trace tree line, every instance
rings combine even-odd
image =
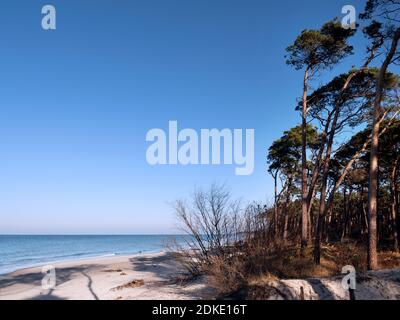
[[[280,239],[285,243],[300,243],[303,255],[307,247],[313,246],[314,263],[320,264],[322,243],[340,241],[350,238],[368,243],[368,269],[378,269],[378,248],[385,247],[398,252],[400,237],[399,200],[400,160],[399,76],[394,71],[400,56],[398,45],[400,37],[400,0],[368,0],[356,29],[343,28],[338,20],[329,21],[319,29],[304,30],[287,49],[286,63],[298,71],[303,72],[302,95],[295,109],[300,113],[300,125],[285,132],[282,137],[274,142],[268,152],[268,171],[275,181],[275,196],[273,209],[267,211],[273,216],[270,220],[275,239]],[[362,32],[367,42],[366,48],[356,48],[365,52],[364,59],[347,72],[336,76],[328,82],[313,89],[322,75],[340,64],[356,50],[350,43],[352,37],[358,32]],[[356,132],[350,137],[349,132]]]
[[[257,203],[246,204],[234,199],[224,185],[213,184],[209,190],[197,189],[189,199],[178,200],[172,205],[185,236],[184,245],[173,243],[170,248],[191,276],[210,275],[210,283],[224,295],[246,288],[254,288],[254,297],[265,297],[264,285],[271,277],[286,278],[305,278],[334,275],[341,271],[341,267],[350,264],[361,270],[378,268],[378,256],[383,258],[381,266],[398,267],[398,260],[387,259],[395,251],[399,252],[400,242],[399,188],[400,184],[400,96],[398,90],[399,76],[395,71],[399,57],[400,20],[396,19],[400,11],[400,0],[368,0],[356,29],[344,29],[338,20],[329,21],[318,30],[304,30],[287,49],[286,61],[288,65],[303,73],[302,95],[293,107],[300,114],[299,125],[289,129],[268,148],[268,171],[274,179],[274,206],[267,206]],[[361,31],[368,45],[360,49],[365,53],[359,64],[321,84],[321,77],[344,62],[356,49],[351,44],[351,38]]]

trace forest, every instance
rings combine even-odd
[[[274,204],[270,205],[255,203],[242,207],[239,201],[233,199],[225,186],[215,184],[208,190],[197,190],[190,201],[178,200],[175,204],[175,210],[184,231],[192,236],[188,242],[191,251],[181,250],[187,268],[193,275],[206,273],[212,276],[216,286],[228,293],[253,283],[259,284],[269,278],[301,278],[339,274],[345,265],[354,266],[357,272],[399,267],[400,216],[399,211],[400,157],[400,116],[399,76],[396,72],[400,56],[398,45],[400,37],[400,1],[388,0],[368,0],[355,28],[343,28],[340,21],[336,19],[327,22],[318,29],[305,29],[287,46],[285,58],[287,65],[303,75],[298,91],[303,93],[291,109],[299,114],[298,125],[285,131],[266,151],[266,171],[274,180]],[[363,58],[348,71],[325,81],[327,74],[332,74],[355,51],[363,53]],[[352,37],[362,34],[366,47],[360,48],[352,46]]]
[[[394,73],[399,58],[398,45],[400,30],[398,17],[400,6],[399,1],[371,0],[366,3],[365,11],[360,16],[361,24],[355,29],[343,29],[337,20],[328,22],[318,30],[304,30],[287,50],[286,62],[296,70],[303,72],[303,95],[296,109],[301,114],[301,125],[285,132],[281,138],[273,143],[268,152],[269,171],[275,182],[275,200],[273,218],[276,235],[284,241],[300,239],[302,250],[312,245],[314,262],[320,264],[321,244],[349,239],[364,241],[368,244],[368,270],[378,269],[378,249],[385,247],[397,252],[399,248],[399,192],[400,124],[398,115],[399,109],[398,74]],[[325,70],[333,69],[355,50],[349,40],[360,30],[368,40],[364,60],[347,72],[339,75],[314,90],[311,89]],[[348,139],[349,133],[354,134]]]

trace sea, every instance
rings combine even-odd
[[[126,256],[134,254],[159,252],[164,250],[172,243],[178,243],[184,245],[185,241],[185,236],[175,235],[0,235],[0,274],[6,274],[21,269],[59,262],[77,260],[95,257]]]

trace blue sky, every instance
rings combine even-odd
[[[304,28],[316,28],[333,17],[340,16],[342,5],[353,4],[360,11],[363,7],[363,1],[282,0],[278,1],[211,0],[95,1],[51,1],[57,10],[57,31],[44,31],[41,27],[41,7],[50,2],[7,0],[0,3],[0,36],[2,40],[0,83],[0,233],[65,234],[123,234],[174,233],[176,222],[169,201],[189,195],[196,187],[206,187],[216,181],[228,184],[234,195],[246,201],[271,201],[273,191],[272,182],[266,172],[266,153],[270,144],[285,130],[299,123],[299,116],[294,110],[296,98],[301,94],[301,75],[284,64],[285,49]],[[146,161],[146,132],[153,128],[167,129],[169,120],[177,120],[180,128],[244,128],[255,128],[255,170],[252,176],[234,176],[234,166],[149,166]],[[362,38],[358,36],[353,41],[358,53],[332,72],[339,73],[359,64],[363,53]]]

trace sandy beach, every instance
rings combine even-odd
[[[178,280],[183,270],[172,255],[164,252],[157,253],[128,256],[94,258],[83,260],[58,263],[52,264],[56,269],[56,285],[54,289],[42,289],[42,282],[43,276],[41,267],[24,269],[5,275],[0,276],[0,300],[170,300],[193,300],[214,299],[217,295],[216,291],[207,285],[208,281],[204,278],[183,283]],[[300,300],[302,290],[305,300],[349,300],[349,292],[341,286],[343,276],[326,278],[295,280],[273,280],[261,285],[251,285],[242,292],[237,292],[235,299],[253,299],[251,291],[258,292],[258,299],[273,300]],[[358,275],[356,295],[357,300],[397,300],[400,296],[399,275],[400,269],[376,271]]]
[[[170,254],[163,252],[151,254],[142,254],[124,257],[93,258],[85,260],[57,263],[52,265],[56,268],[56,287],[52,289],[42,289],[42,282],[43,276],[41,267],[24,269],[5,275],[0,276],[0,300],[17,300],[24,299],[55,300],[59,299],[64,300],[188,300],[209,299],[213,297],[213,290],[205,285],[205,281],[199,280],[185,284],[180,283],[175,280],[183,270]]]

